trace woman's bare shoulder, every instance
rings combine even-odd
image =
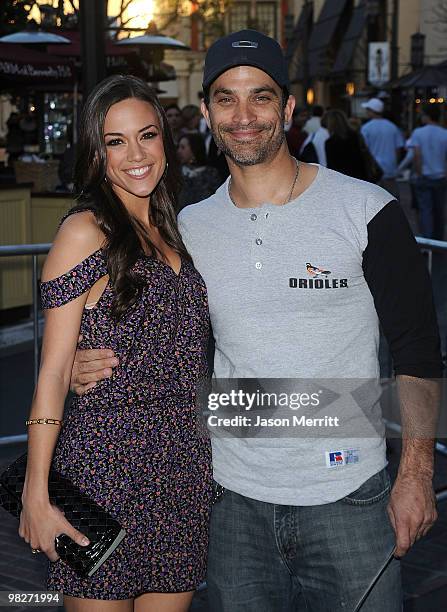
[[[83,211],[68,216],[61,225],[56,235],[51,249],[45,263],[42,274],[42,280],[45,281],[55,278],[70,270],[97,251],[103,246],[105,238],[98,225],[97,221],[93,212],[89,211]]]

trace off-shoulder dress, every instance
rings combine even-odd
[[[191,263],[183,258],[178,276],[170,266],[150,256],[140,256],[133,270],[143,283],[139,298],[118,323],[110,316],[114,292],[109,281],[96,306],[84,310],[81,323],[82,348],[112,348],[120,361],[112,376],[73,400],[63,422],[52,465],[112,514],[127,532],[125,538],[109,558],[90,579],[81,579],[62,561],[49,564],[48,589],[61,591],[70,596],[98,599],[127,599],[148,592],[177,592],[194,590],[205,577],[209,516],[212,500],[212,477],[210,444],[197,417],[196,404],[197,383],[206,376],[206,353],[209,329],[209,321],[206,288],[202,279]],[[57,308],[80,296],[108,272],[104,251],[98,250],[61,277],[41,283],[42,308]]]

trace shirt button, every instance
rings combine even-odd
[[[262,263],[260,262],[256,262],[255,266],[257,270],[258,269],[261,269],[262,267]]]
[[[251,214],[250,218],[252,221],[256,221],[257,219],[257,215],[253,213],[254,214]]]
[[[261,240],[263,239],[257,238],[256,241],[255,241],[257,245],[261,245],[263,241]]]

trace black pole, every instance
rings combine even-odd
[[[82,55],[82,75],[83,99],[85,100],[96,84],[105,78],[106,74],[105,47],[106,0],[79,0]]]
[[[399,0],[392,0],[392,21],[391,44],[391,80],[393,81],[397,80],[399,73],[399,48],[398,43],[399,21]],[[402,108],[400,94],[399,90],[394,88],[391,93],[391,109],[392,119],[400,123]]]
[[[398,41],[399,19],[399,0],[393,0],[392,23],[392,30],[391,53],[391,79],[395,81],[398,77],[398,70],[399,50]]]
[[[313,23],[313,10],[309,19],[307,19],[304,28],[304,33],[302,47],[302,62],[303,70],[302,74],[303,80],[303,93],[302,100],[304,108],[307,108],[308,105],[307,100],[307,92],[310,87],[312,83],[309,74],[308,52],[308,48],[311,31]],[[305,4],[310,3],[306,0]]]

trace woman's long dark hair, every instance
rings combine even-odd
[[[329,130],[331,136],[334,136],[343,140],[352,135],[353,131],[344,112],[338,109],[330,109],[325,112],[322,118],[321,123],[322,126]]]
[[[207,166],[207,160],[205,143],[202,135],[198,133],[184,133],[179,139],[179,144],[182,139],[187,140],[195,161],[193,165],[196,166]]]
[[[92,210],[99,226],[106,238],[104,246],[110,282],[115,292],[112,314],[118,320],[137,299],[141,283],[137,275],[133,274],[132,267],[145,250],[154,256],[161,256],[141,223],[130,214],[106,178],[107,156],[103,132],[106,115],[112,105],[124,100],[134,98],[151,104],[159,118],[167,164],[165,171],[150,197],[150,207],[151,223],[157,227],[163,240],[183,257],[190,260],[177,227],[175,209],[181,180],[174,144],[164,111],[153,90],[142,79],[125,75],[114,75],[100,82],[89,96],[83,109],[74,175],[77,204],[70,212]]]

